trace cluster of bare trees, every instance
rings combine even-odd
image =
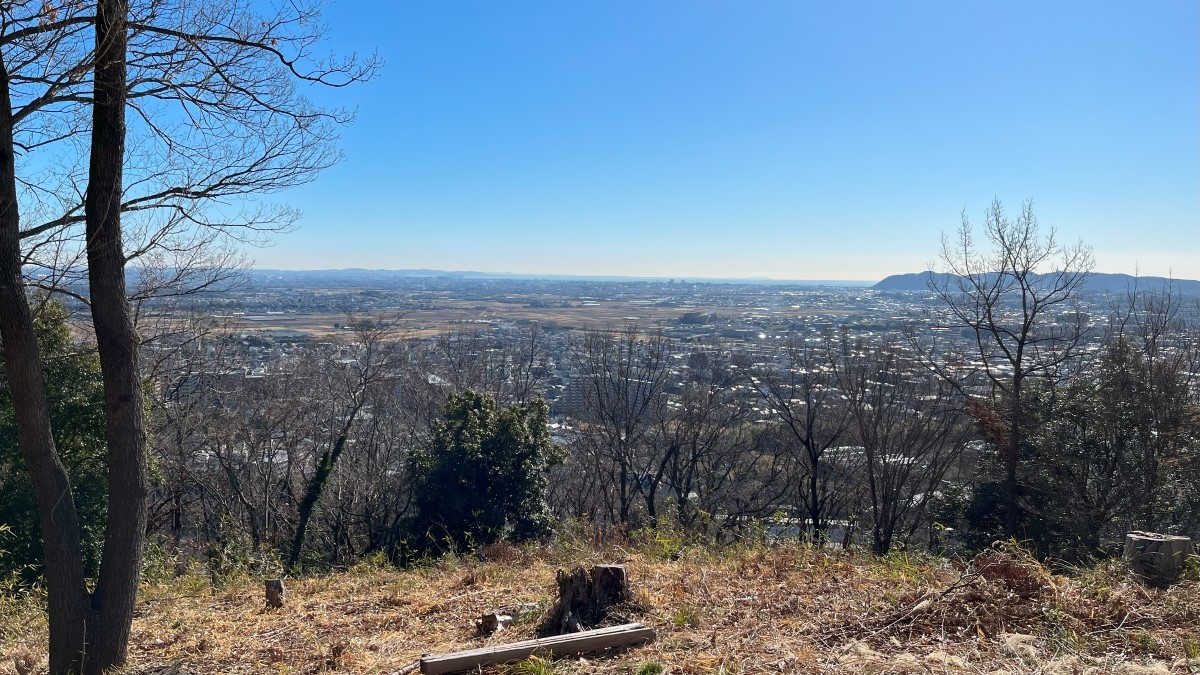
[[[566,461],[552,473],[549,500],[558,516],[628,528],[663,523],[729,536],[745,533],[755,521],[775,520],[779,531],[825,538],[835,524],[845,531],[857,524],[871,531],[873,546],[882,553],[930,524],[929,501],[965,447],[967,425],[949,389],[895,350],[835,336],[820,345],[798,341],[761,363],[721,343],[681,344],[631,325],[620,331],[586,331],[571,336],[564,354],[571,379],[559,401],[555,440],[566,452]],[[374,552],[400,553],[413,500],[408,473],[413,452],[429,448],[431,430],[449,395],[470,389],[488,393],[502,404],[522,404],[546,392],[551,352],[545,332],[535,325],[500,336],[490,333],[448,333],[433,339],[405,339],[380,322],[350,322],[355,329],[280,359],[267,376],[222,375],[222,364],[234,361],[221,350],[239,348],[237,333],[188,342],[177,352],[175,367],[161,369],[162,394],[156,405],[154,448],[157,481],[149,503],[153,528],[180,550],[205,555],[252,551],[292,567],[299,563],[342,564]]]
[[[413,451],[429,447],[432,429],[450,394],[474,389],[506,404],[527,403],[544,394],[545,334],[535,325],[513,333],[500,345],[495,336],[473,333],[447,333],[430,340],[409,339],[394,328],[394,320],[350,319],[344,332],[270,360],[267,373],[247,376],[242,365],[245,346],[241,337],[224,328],[202,339],[184,340],[158,365],[157,378],[163,385],[156,403],[154,452],[162,478],[150,500],[152,519],[181,552],[217,556],[252,556],[294,568],[314,559],[323,565],[345,563],[372,553],[400,554],[412,498],[408,475]]]
[[[1194,469],[1200,459],[1196,375],[1200,354],[1200,306],[1195,298],[1183,299],[1170,285],[1148,288],[1134,284],[1106,308],[1093,298],[1090,307],[1085,303],[1087,276],[1093,265],[1091,250],[1082,244],[1060,244],[1053,229],[1042,231],[1028,201],[1014,217],[996,200],[986,209],[980,229],[987,246],[978,243],[976,230],[965,215],[956,237],[943,240],[942,260],[947,274],[931,276],[930,286],[940,303],[929,320],[964,334],[965,342],[927,340],[909,333],[914,353],[958,392],[985,445],[957,516],[983,536],[999,533],[1030,540],[1046,555],[1076,557],[1093,555],[1112,545],[1129,528],[1195,534]]]
[[[885,553],[896,539],[908,540],[929,523],[929,501],[966,446],[968,428],[952,390],[895,348],[830,334],[822,338],[792,339],[779,350],[747,355],[720,343],[678,345],[631,325],[619,333],[589,332],[576,341],[572,351],[579,390],[569,442],[571,454],[561,473],[554,502],[562,512],[579,517],[632,525],[674,520],[677,524],[731,535],[743,532],[755,521],[773,521],[775,532],[827,538],[836,525],[847,543],[855,526],[867,526],[875,549]]]
[[[1044,524],[1043,549],[1062,555],[1089,555],[1108,547],[1129,529],[1195,534],[1200,524],[1197,496],[1197,468],[1200,464],[1200,403],[1197,399],[1197,374],[1200,369],[1200,344],[1197,338],[1197,307],[1168,288],[1147,290],[1133,287],[1125,297],[1116,299],[1103,346],[1085,357],[1077,369],[1057,381],[1038,382],[1030,399],[1026,430],[1032,437],[1023,479],[1029,487],[1025,510]]]
[[[1007,533],[1010,480],[1016,480],[1017,535],[1036,539],[1049,552],[1098,551],[1128,526],[1177,531],[1194,528],[1195,470],[1197,341],[1186,303],[1178,296],[1134,290],[1109,312],[1112,323],[1091,336],[1075,335],[1068,356],[1032,345],[1040,370],[1025,370],[1017,419],[1017,469],[1011,471],[1012,389],[991,385],[1018,372],[969,356],[985,339],[959,341],[959,353],[924,351],[919,339],[854,337],[844,332],[792,337],[766,349],[711,341],[679,342],[632,324],[616,331],[547,332],[536,324],[506,331],[450,332],[428,340],[397,335],[386,322],[348,322],[352,330],[284,357],[269,376],[219,383],[220,345],[235,346],[239,337],[189,342],[160,404],[155,446],[163,477],[151,501],[155,520],[182,548],[257,550],[285,563],[342,564],[376,551],[395,555],[403,548],[413,497],[408,471],[412,452],[429,448],[431,429],[449,395],[469,389],[487,393],[502,404],[524,404],[548,391],[552,373],[569,373],[560,384],[554,438],[567,455],[551,476],[549,502],[559,517],[624,528],[668,524],[728,539],[765,522],[773,534],[868,545],[878,553],[927,540],[948,526],[987,540]],[[1063,339],[1033,322],[1027,332],[1037,340]]]
[[[349,337],[316,344],[273,365],[270,374],[247,377],[242,369],[228,369],[239,339],[225,334],[190,343],[176,355],[176,366],[161,371],[162,394],[155,406],[155,454],[162,478],[150,501],[150,512],[179,550],[223,556],[251,554],[295,567],[303,561],[306,550],[320,550],[325,562],[345,562],[393,544],[408,496],[404,473],[408,451],[423,440],[446,395],[413,365],[413,344],[397,339],[388,322],[355,322]]]

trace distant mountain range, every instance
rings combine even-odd
[[[1117,294],[1126,292],[1136,284],[1142,290],[1158,290],[1170,285],[1175,292],[1191,295],[1200,295],[1200,280],[1169,279],[1164,277],[1134,276],[1125,274],[1093,273],[1088,275],[1084,288],[1085,292],[1101,294]],[[885,291],[928,291],[931,279],[940,281],[951,277],[947,273],[926,272],[892,275],[871,286],[872,290]]]
[[[529,274],[425,269],[374,269],[352,268],[312,270],[264,269],[255,268],[246,271],[241,280],[268,286],[298,285],[303,286],[319,286],[323,284],[346,286],[395,283],[405,279],[472,280],[523,280],[577,282],[656,283],[675,282],[746,285],[799,286],[845,288],[869,288],[876,291],[893,292],[928,291],[930,279],[944,279],[950,275],[930,271],[892,275],[874,283],[868,280],[786,280],[761,277],[724,278],[718,277],[697,277],[677,278],[646,276]],[[1088,276],[1084,291],[1091,293],[1124,293],[1136,282],[1141,289],[1158,290],[1170,284],[1177,293],[1200,296],[1200,280],[1174,279],[1148,276],[1136,277],[1127,274],[1093,273]],[[235,286],[239,280],[235,278],[212,285],[208,292],[219,292]],[[134,287],[139,281],[140,270],[135,267],[127,269],[127,283]],[[48,275],[50,271],[28,266],[24,273],[33,278]],[[86,293],[85,278],[72,278],[66,285],[77,286]]]

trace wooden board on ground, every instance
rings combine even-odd
[[[569,654],[576,654],[643,643],[653,640],[655,636],[654,629],[638,623],[631,623],[622,625],[550,637],[431,656],[423,657],[420,664],[422,674],[429,675],[460,672],[484,666],[518,661],[534,654],[559,656]]]

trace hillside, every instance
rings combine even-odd
[[[1169,279],[1162,277],[1135,277],[1125,274],[1093,273],[1088,276],[1084,290],[1089,293],[1106,294],[1124,294],[1136,282],[1139,288],[1146,290],[1158,290],[1170,284],[1175,292],[1191,295],[1200,295],[1200,280]],[[946,278],[946,274],[926,271],[925,272],[891,275],[871,286],[872,290],[905,292],[910,291],[926,291],[929,287],[929,280],[934,279],[940,281]]]
[[[521,603],[549,604],[557,567],[611,561],[627,563],[637,599],[616,620],[637,620],[657,627],[659,639],[644,647],[483,672],[496,673],[1064,673],[1189,673],[1200,667],[1200,582],[1194,570],[1187,581],[1167,590],[1151,590],[1129,579],[1118,566],[1103,566],[1066,578],[1052,575],[1022,554],[998,551],[961,566],[940,559],[875,558],[863,553],[819,550],[797,545],[713,549],[688,547],[656,535],[599,552],[575,541],[537,550],[494,545],[486,558],[457,559],[403,571],[387,565],[362,565],[340,574],[288,580],[289,600],[284,610],[263,609],[261,579],[234,576],[213,587],[208,575],[152,578],[144,584],[134,623],[130,673],[148,673],[173,663],[181,673],[394,673],[423,655],[532,637],[537,613],[489,639],[475,637],[472,622],[483,612]],[[32,597],[0,599],[0,652],[17,660],[0,664],[0,673],[15,673],[15,662],[39,671],[38,650],[44,642],[45,621]]]

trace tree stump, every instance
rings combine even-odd
[[[282,608],[284,604],[285,590],[282,579],[267,579],[265,583],[266,606],[269,608]]]
[[[556,576],[559,598],[543,626],[543,634],[559,634],[579,631],[596,626],[606,618],[610,607],[625,602],[629,599],[628,579],[625,567],[620,565],[606,565],[589,568],[578,568],[569,573],[560,569]]]
[[[1193,551],[1191,540],[1186,537],[1135,531],[1127,534],[1123,557],[1133,573],[1149,582],[1157,584],[1169,584],[1177,582],[1185,566],[1186,559]]]

